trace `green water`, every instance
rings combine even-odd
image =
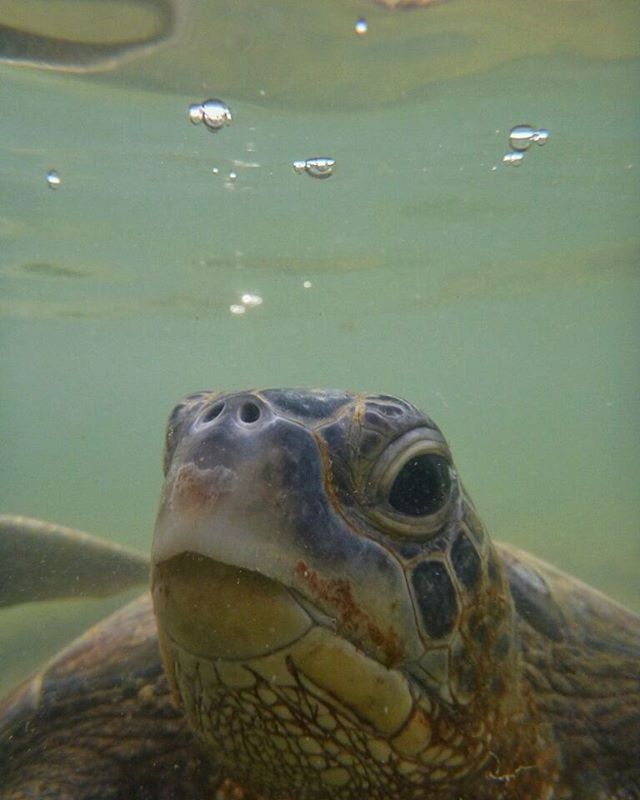
[[[202,388],[294,385],[339,387],[400,394],[430,412],[448,435],[462,477],[493,535],[529,549],[635,608],[640,608],[638,517],[640,346],[638,133],[640,91],[637,35],[640,11],[636,1],[451,2],[425,9],[395,13],[360,2],[309,4],[273,3],[264,15],[250,4],[191,3],[190,20],[176,41],[104,73],[79,75],[0,64],[0,164],[1,510],[51,519],[148,550],[159,491],[164,420],[179,396]],[[13,683],[117,601],[45,604],[2,612],[0,623],[1,688]],[[501,164],[511,126],[525,122],[551,130],[546,147],[532,147],[518,169]],[[233,124],[215,135],[187,121],[186,107],[209,96],[221,96],[233,110]],[[315,155],[335,157],[336,175],[322,181],[293,173],[292,160]],[[237,316],[228,310],[247,291],[261,296],[264,303]],[[62,176],[60,189],[49,190],[44,177],[52,167]],[[370,21],[366,37],[355,37],[352,24],[363,15]]]

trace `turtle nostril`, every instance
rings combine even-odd
[[[240,420],[246,423],[254,423],[260,418],[260,408],[254,402],[246,402],[240,407],[239,414]]]
[[[201,421],[204,423],[210,422],[218,416],[219,416],[224,408],[224,402],[217,402],[206,411],[202,417]]]

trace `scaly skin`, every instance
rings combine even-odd
[[[255,657],[208,658],[201,633],[216,625],[216,612],[209,612],[208,591],[214,585],[216,598],[226,598],[216,563],[189,555],[176,557],[156,570],[156,611],[161,622],[163,651],[174,688],[205,749],[218,754],[234,779],[270,797],[295,797],[301,800],[415,798],[545,798],[557,775],[556,754],[547,723],[539,724],[528,709],[529,691],[515,692],[517,658],[511,666],[505,656],[477,677],[483,685],[492,685],[499,669],[511,671],[511,677],[464,706],[446,703],[426,694],[399,671],[379,664],[320,625],[311,625],[291,644]],[[253,574],[235,569],[228,576],[231,591],[241,594]],[[171,614],[183,620],[190,614],[198,619],[197,631],[174,623]],[[497,637],[488,632],[484,645],[495,650]],[[245,609],[252,628],[257,621]],[[267,596],[261,602],[269,608]]]

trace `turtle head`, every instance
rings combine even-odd
[[[265,390],[228,394],[205,391],[188,397],[172,412],[167,429],[164,483],[153,548],[153,592],[162,648],[170,679],[201,739],[226,765],[231,775],[266,793],[297,795],[310,770],[317,778],[309,799],[389,796],[400,786],[440,787],[457,776],[460,787],[486,765],[491,745],[487,729],[499,725],[514,705],[508,678],[515,665],[510,597],[504,576],[471,502],[460,484],[447,442],[433,421],[404,400],[384,395],[361,395],[335,391]],[[280,759],[279,747],[287,750],[289,761]]]

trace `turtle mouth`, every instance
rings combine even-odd
[[[277,697],[287,719],[296,717],[314,725],[319,701],[323,703],[332,725],[369,726],[385,737],[396,735],[413,713],[414,699],[407,677],[400,671],[389,669],[313,617],[322,613],[292,589],[257,572],[219,562],[193,552],[183,552],[153,566],[152,588],[162,654],[170,686],[185,708],[195,730],[207,742],[218,729],[217,714],[226,703],[249,704],[251,721],[255,714],[269,716],[271,703],[257,689],[268,687],[269,697]]]
[[[295,591],[255,571],[221,562],[195,552],[186,551],[154,565],[152,576],[152,591],[158,624],[163,634],[190,652],[212,659],[238,660],[259,657],[287,647],[301,638],[315,625],[324,621],[320,619],[323,615]]]
[[[401,567],[381,546],[359,534],[334,513],[318,476],[305,487],[291,481],[301,471],[297,460],[293,466],[280,463],[274,454],[281,450],[280,443],[263,443],[256,457],[233,460],[233,445],[219,444],[226,464],[205,460],[212,443],[206,442],[201,456],[196,452],[180,463],[176,458],[166,478],[156,524],[152,554],[154,592],[158,622],[170,636],[189,633],[190,648],[201,648],[210,632],[229,622],[238,632],[234,642],[246,641],[251,645],[237,651],[248,656],[286,645],[314,624],[342,637],[386,667],[396,667],[418,656],[422,649],[415,631],[415,617]],[[209,650],[214,655],[220,641],[215,634]],[[299,437],[298,428],[285,429],[289,436]],[[232,654],[234,645],[226,641],[220,644]]]
[[[152,552],[152,587],[157,620],[162,632],[192,652],[216,658],[235,659],[257,657],[287,646],[302,636],[314,625],[335,629],[335,620],[324,613],[295,585],[295,575],[287,559],[283,558],[283,543],[278,541],[278,521],[260,517],[266,501],[248,500],[256,476],[216,464],[208,469],[187,461],[178,467],[168,481],[157,521]]]

